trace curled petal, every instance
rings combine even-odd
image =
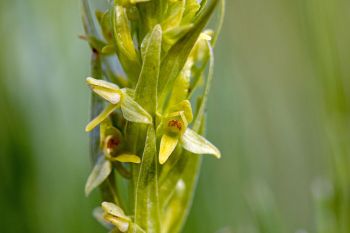
[[[99,115],[90,122],[88,124],[85,129],[86,132],[88,132],[95,128],[95,127],[107,118],[118,106],[119,105],[115,105],[111,104],[105,108]]]
[[[112,83],[108,82],[104,80],[100,80],[89,77],[86,80],[91,89],[97,94],[106,100],[113,104],[117,104],[120,102],[122,93],[118,86]]]
[[[182,138],[182,146],[187,150],[193,153],[198,154],[209,154],[213,155],[218,158],[220,158],[221,154],[219,150],[212,144],[206,139],[198,134],[194,131],[188,128],[187,128]]]
[[[120,218],[126,221],[129,221],[130,219],[130,218],[126,216],[124,212],[120,207],[113,203],[109,202],[102,202],[101,206],[104,211],[108,214],[113,216],[116,217]]]
[[[160,146],[159,158],[159,162],[160,164],[164,164],[168,159],[169,157],[176,147],[178,143],[178,139],[177,137],[173,137],[166,134],[164,134],[161,139]]]

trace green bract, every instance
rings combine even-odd
[[[85,191],[87,195],[94,189],[99,187],[102,195],[102,207],[93,212],[99,221],[113,232],[137,232],[158,233],[179,232],[190,208],[200,164],[200,154],[211,154],[220,159],[220,151],[203,136],[205,125],[205,110],[213,72],[213,44],[216,40],[218,31],[204,29],[220,0],[199,1],[195,0],[119,0],[109,1],[107,10],[96,12],[94,20],[89,7],[88,0],[83,0],[83,18],[85,35],[80,37],[88,42],[92,50],[91,61],[91,77],[85,79],[92,91],[91,120],[85,129],[90,132],[91,157],[95,164],[86,184]],[[205,69],[210,63],[208,73]],[[99,28],[93,23],[97,21]]]

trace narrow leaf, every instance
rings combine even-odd
[[[170,91],[175,80],[181,71],[185,64],[189,54],[191,51],[201,32],[206,25],[208,21],[218,2],[218,0],[213,0],[209,6],[200,11],[199,15],[194,24],[194,27],[180,40],[170,49],[167,55],[162,62],[160,72],[159,79],[158,96],[166,95],[166,93],[170,93]]]
[[[155,131],[153,127],[149,126],[148,128],[145,146],[139,173],[136,186],[135,207],[135,223],[147,232],[160,232],[159,211],[158,183],[157,166],[158,162],[157,162],[156,139]]]
[[[156,25],[151,33],[149,38],[147,38],[147,45],[143,57],[143,62],[141,71],[135,92],[135,100],[147,111],[153,116],[155,115],[157,104],[157,92],[158,80],[160,65],[161,44],[162,40],[162,31],[160,25]]]
[[[112,170],[111,164],[109,161],[105,160],[104,156],[101,156],[97,161],[90,175],[89,176],[85,186],[85,192],[86,196],[88,196],[92,190],[99,186],[103,181],[107,179]]]

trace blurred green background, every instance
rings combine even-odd
[[[343,224],[349,219],[349,160],[350,142],[349,129],[350,61],[349,0],[227,0],[227,10],[224,27],[216,49],[215,79],[209,100],[208,115],[208,138],[222,150],[223,158],[218,161],[209,157],[205,157],[192,211],[183,232],[251,233],[294,232],[327,232],[331,233],[348,232],[349,226],[326,231],[319,228],[323,213],[318,201],[324,197],[332,196],[327,188],[335,186],[340,194],[336,197],[341,220],[329,224]],[[89,233],[106,232],[92,217],[91,212],[97,203],[98,194],[85,198],[83,188],[90,169],[88,154],[88,138],[83,129],[88,120],[89,106],[89,91],[83,79],[89,74],[89,50],[86,43],[78,39],[78,35],[83,33],[79,1],[65,0],[0,0],[0,124],[0,225],[2,233],[24,232],[29,233]],[[333,219],[326,214],[326,219]]]

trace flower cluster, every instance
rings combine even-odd
[[[165,232],[174,226],[173,232],[179,231],[194,188],[194,179],[198,174],[196,168],[200,164],[197,155],[208,154],[220,158],[220,151],[211,143],[203,137],[205,108],[212,75],[212,38],[217,36],[214,31],[204,29],[217,4],[217,0],[208,1],[186,0],[113,0],[105,12],[96,11],[96,17],[100,30],[95,27],[87,0],[83,0],[85,35],[81,37],[88,41],[92,51],[92,75],[85,80],[92,91],[92,120],[86,125],[86,131],[91,132],[91,154],[95,164],[85,186],[86,195],[99,186],[104,200],[98,219],[102,220],[106,226],[117,232]],[[179,200],[185,204],[180,211],[173,211]],[[206,67],[209,61],[211,65],[206,79]],[[124,196],[129,196],[127,201]]]

